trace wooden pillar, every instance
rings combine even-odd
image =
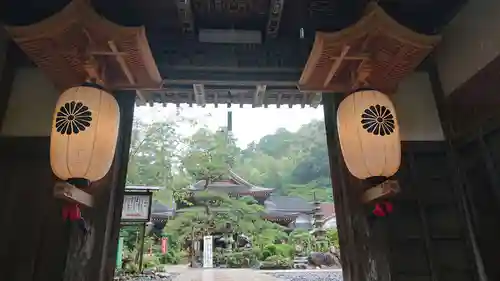
[[[385,243],[386,233],[386,228],[383,221],[370,223],[367,216],[368,210],[360,201],[362,191],[363,181],[354,178],[348,171],[343,159],[337,133],[336,114],[337,108],[344,95],[331,93],[323,93],[323,101],[326,133],[333,191],[339,236],[344,281],[357,281],[362,280],[366,281],[377,280],[390,281],[391,277],[388,256],[389,250]]]
[[[115,95],[120,107],[120,126],[117,146],[113,165],[109,173],[100,181],[93,184],[90,188],[94,196],[95,203],[93,208],[83,210],[82,215],[88,224],[90,231],[86,236],[77,226],[72,226],[64,277],[64,281],[97,281],[112,280],[116,259],[117,242],[119,237],[120,220],[124,194],[133,117],[135,94],[127,92],[120,92]]]

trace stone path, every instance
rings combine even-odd
[[[342,275],[341,270],[293,270],[279,271],[271,270],[263,271],[248,269],[189,269],[179,273],[179,275],[175,276],[171,281],[342,281]]]

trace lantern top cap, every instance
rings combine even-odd
[[[359,87],[361,88],[357,88],[350,93],[352,94],[357,92],[366,91],[373,91],[382,92],[374,88],[366,87]]]
[[[103,86],[99,85],[99,84],[88,81],[83,83],[79,86],[82,87],[86,87],[95,88],[101,90],[105,90]]]

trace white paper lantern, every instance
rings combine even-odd
[[[85,179],[91,182],[103,178],[109,170],[114,157],[117,140],[120,117],[119,107],[114,97],[96,85],[85,85],[66,90],[58,99],[53,118],[51,137],[51,164],[54,174],[61,179],[65,180],[72,179]]]
[[[344,99],[339,106],[337,114],[337,122],[339,138],[342,152],[346,165],[352,175],[360,179],[366,179],[372,177],[389,177],[395,174],[399,168],[401,160],[401,150],[399,128],[397,120],[395,108],[389,97],[382,93],[374,90],[360,90],[353,93]]]

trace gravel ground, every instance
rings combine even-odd
[[[305,271],[283,272],[267,272],[263,273],[285,281],[342,281],[342,273],[338,271],[316,271],[309,270],[311,271]]]
[[[157,273],[159,274],[151,275],[147,275],[147,274],[131,277],[127,277],[115,278],[116,281],[171,281],[177,277],[181,273]]]

